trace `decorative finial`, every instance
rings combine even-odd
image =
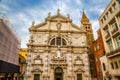
[[[71,15],[67,14],[67,18],[70,18],[70,16]]]
[[[36,21],[32,21],[32,28],[34,26],[35,22]]]
[[[60,9],[58,7],[57,14],[60,15]]]
[[[48,17],[50,17],[51,13],[50,11],[48,14]]]

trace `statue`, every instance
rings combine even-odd
[[[60,9],[58,7],[57,14],[58,15],[60,15]]]
[[[48,16],[49,18],[51,13],[49,11]]]
[[[32,28],[34,26],[35,22],[36,21],[32,21]]]
[[[70,16],[71,15],[67,14],[67,18],[70,18]]]
[[[57,58],[60,58],[61,57],[61,53],[60,50],[57,50],[56,55]]]

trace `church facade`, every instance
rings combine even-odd
[[[67,17],[63,16],[60,14],[60,10],[58,10],[56,15],[52,16],[51,16],[49,12],[47,18],[45,18],[45,22],[35,25],[35,22],[33,21],[32,25],[29,29],[30,33],[30,37],[28,45],[27,64],[27,69],[25,75],[25,80],[91,80],[90,68],[89,57],[89,51],[87,42],[86,31],[86,27],[83,26],[85,25],[78,26],[73,23],[68,14]],[[85,18],[84,21],[82,18],[82,22],[84,22]],[[83,17],[85,14],[83,11],[84,14]],[[92,27],[88,28],[91,29],[91,28]]]

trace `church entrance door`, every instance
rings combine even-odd
[[[55,67],[54,74],[54,80],[63,80],[63,69],[59,67],[57,67],[56,69]]]

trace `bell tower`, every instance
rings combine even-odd
[[[94,39],[93,34],[92,25],[89,21],[89,20],[86,15],[84,11],[83,10],[81,22],[81,26],[82,26],[84,30],[86,30],[87,46],[88,45],[89,52],[89,56],[90,68],[91,76],[92,78],[96,78],[96,74],[95,65],[95,60],[93,54],[93,43]]]
[[[84,11],[83,12],[82,14],[81,25],[84,29],[84,31],[85,29],[87,33],[86,34],[87,40],[87,44],[88,44],[91,51],[93,51],[92,48],[93,47],[92,44],[94,40],[93,34],[92,25],[89,21],[89,20],[86,15]]]

